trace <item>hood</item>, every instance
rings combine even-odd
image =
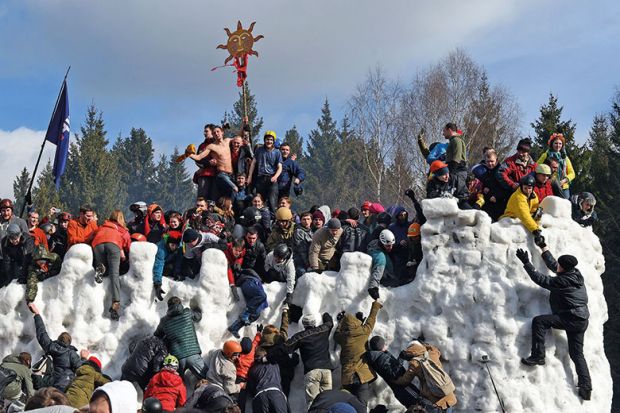
[[[344,333],[348,333],[348,335],[352,337],[363,334],[363,331],[361,327],[362,323],[354,314],[346,313],[343,318],[340,322],[338,326],[338,331]]]
[[[79,411],[75,408],[70,406],[58,405],[54,405],[56,406],[50,406],[32,410],[29,410],[29,413],[74,413]]]
[[[2,361],[2,363],[7,363],[22,364],[18,356],[19,355],[7,355]]]
[[[93,395],[98,392],[105,392],[110,402],[111,408],[110,413],[122,413],[133,412],[133,411],[141,408],[141,406],[138,402],[137,392],[133,385],[128,381],[112,381],[96,389]]]
[[[175,316],[180,314],[183,312],[184,308],[182,304],[176,304],[171,307],[169,307],[166,314],[169,316]]]
[[[175,371],[169,370],[171,369],[164,368],[151,379],[150,385],[157,387],[177,387],[183,383],[183,381],[179,374]]]
[[[326,225],[327,221],[331,218],[331,212],[330,207],[326,205],[323,205],[317,209],[323,214],[325,223]]]

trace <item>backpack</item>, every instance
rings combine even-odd
[[[449,375],[438,365],[428,357],[428,351],[425,351],[424,355],[420,357],[414,357],[413,359],[419,362],[420,366],[421,366],[425,381],[430,391],[434,396],[442,398],[454,392],[455,391],[455,387]]]
[[[17,377],[16,372],[13,370],[2,367],[0,367],[0,399],[3,394],[6,387],[8,385],[14,381]]]

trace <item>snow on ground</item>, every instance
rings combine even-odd
[[[508,412],[609,412],[611,403],[612,388],[609,365],[603,351],[603,324],[608,317],[600,277],[605,267],[600,244],[590,229],[580,227],[570,219],[570,202],[548,197],[543,204],[543,233],[554,255],[572,254],[577,257],[588,288],[591,317],[585,340],[585,353],[593,380],[592,401],[582,402],[576,394],[576,375],[569,357],[565,333],[557,330],[547,336],[547,365],[536,368],[522,366],[519,359],[530,354],[530,318],[549,311],[548,293],[531,282],[514,253],[519,247],[528,249],[536,268],[544,269],[539,249],[534,246],[532,238],[518,222],[508,218],[492,225],[487,215],[479,211],[460,211],[453,200],[439,199],[422,201],[428,221],[422,228],[424,258],[414,283],[394,289],[381,288],[381,297],[385,302],[373,334],[380,334],[388,339],[390,350],[395,355],[413,339],[422,334],[442,351],[446,367],[457,386],[458,403],[455,410],[465,412],[497,412],[499,405],[486,371],[479,361],[483,354],[488,355],[490,368]],[[94,283],[91,265],[92,251],[85,245],[77,245],[68,252],[60,275],[42,283],[36,300],[52,338],[66,330],[72,334],[76,348],[87,348],[101,356],[105,372],[115,377],[120,377],[120,367],[127,356],[129,343],[153,332],[166,308],[166,302],[155,302],[152,290],[151,271],[156,249],[155,244],[133,244],[130,259],[133,269],[121,278],[122,306],[120,322],[111,322],[106,314],[110,304],[107,279],[100,285]],[[209,250],[204,253],[200,278],[179,284],[165,278],[163,287],[169,297],[176,294],[188,305],[201,307],[204,317],[197,327],[203,355],[231,337],[225,330],[242,309],[242,302],[234,304],[227,285],[225,256],[220,251]],[[299,280],[293,302],[304,307],[304,312],[329,312],[334,315],[341,310],[369,312],[371,300],[366,293],[371,259],[363,253],[344,254],[340,273],[307,274]],[[24,287],[14,283],[0,291],[0,345],[3,356],[12,352],[29,351],[37,357],[42,353],[34,335],[34,322],[24,303]],[[280,304],[284,297],[284,284],[273,283],[266,286],[270,305],[259,322],[279,325]],[[304,412],[303,371],[299,365],[290,398],[292,411]],[[386,403],[395,411],[402,411],[384,382],[379,378],[372,387],[376,398],[369,404]],[[252,337],[256,327],[250,326],[240,332]],[[334,370],[334,386],[338,386],[340,370]],[[290,335],[301,327],[292,323]],[[338,365],[337,349],[332,359]]]

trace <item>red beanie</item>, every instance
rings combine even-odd
[[[95,356],[90,356],[88,359],[88,360],[97,365],[100,370],[102,369],[102,364],[100,360]]]

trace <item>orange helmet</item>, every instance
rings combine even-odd
[[[223,347],[223,351],[224,355],[228,358],[231,358],[235,353],[239,354],[242,352],[242,348],[239,342],[233,340],[229,340],[224,343]]]
[[[441,160],[436,160],[432,162],[430,166],[430,172],[433,173],[434,173],[441,169],[446,168],[449,166]]]
[[[134,242],[146,242],[147,240],[146,236],[140,233],[132,233],[130,237],[133,243]]]
[[[416,237],[420,235],[420,224],[415,222],[409,226],[407,233],[407,237]]]

